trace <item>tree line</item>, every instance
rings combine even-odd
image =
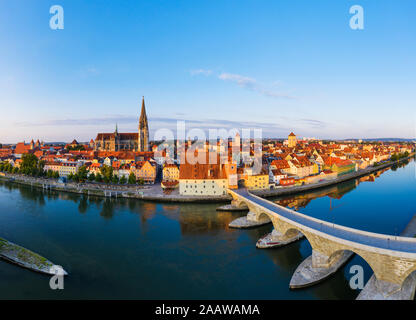
[[[120,178],[114,174],[113,168],[110,166],[104,165],[100,168],[100,172],[94,173],[90,173],[85,165],[82,165],[76,174],[70,173],[67,177],[68,181],[81,182],[100,182],[116,184],[135,184],[144,185],[144,179],[136,179],[135,175],[132,171],[127,179],[124,175]],[[46,163],[42,160],[40,160],[33,154],[24,154],[22,157],[22,162],[19,168],[6,161],[4,162],[0,162],[0,172],[5,172],[15,174],[22,174],[35,177],[59,178],[59,173],[50,169],[45,172],[44,168]]]
[[[0,163],[0,171],[5,172],[17,174],[22,174],[32,176],[43,176],[47,174],[44,172],[44,168],[45,162],[40,160],[33,154],[24,154],[22,157],[22,162],[19,168],[16,166],[12,166],[12,164],[8,162],[4,162]]]
[[[403,152],[405,153],[397,153],[399,154],[394,153],[391,157],[390,160],[392,161],[396,161],[409,156],[409,152],[407,151]]]
[[[144,179],[137,179],[133,172],[130,173],[128,179],[124,176],[119,177],[114,174],[114,169],[110,166],[104,165],[100,168],[100,172],[94,173],[95,172],[89,173],[86,166],[81,166],[76,174],[70,173],[67,178],[71,181],[78,182],[87,182],[85,181],[94,182],[100,182],[116,184],[131,184],[131,185],[135,184],[144,185]]]

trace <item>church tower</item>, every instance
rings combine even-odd
[[[114,135],[114,151],[119,151],[120,146],[119,139],[118,126],[116,122],[116,125]]]
[[[149,135],[148,122],[145,107],[144,97],[143,96],[142,103],[141,112],[139,120],[138,143],[138,151],[141,152],[145,151],[149,151]]]

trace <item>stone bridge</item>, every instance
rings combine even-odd
[[[237,190],[227,190],[233,199],[232,204],[238,207],[247,206],[249,210],[247,219],[262,222],[270,220],[273,224],[274,233],[278,235],[281,241],[292,237],[300,232],[306,237],[312,248],[312,267],[317,268],[328,268],[338,261],[345,251],[350,251],[362,257],[372,269],[377,280],[387,282],[400,288],[406,279],[416,268],[416,238],[392,236],[363,231],[338,225],[314,218],[286,208],[256,196],[243,189]]]

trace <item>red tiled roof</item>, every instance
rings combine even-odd
[[[23,142],[17,144],[14,152],[16,154],[21,154],[28,153],[30,149],[30,145],[27,145]]]
[[[276,166],[277,169],[283,169],[290,168],[290,164],[289,166],[288,161],[284,160],[273,160],[271,163],[272,166]]]
[[[137,140],[138,138],[138,133],[119,133],[118,135],[120,138],[120,140]],[[114,133],[98,133],[96,139],[94,140],[107,140],[114,139],[115,137]]]

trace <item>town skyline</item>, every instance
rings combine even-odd
[[[264,138],[284,137],[293,130],[301,137],[315,137],[319,139],[415,138],[414,86],[415,62],[413,58],[416,23],[412,16],[416,3],[385,1],[382,6],[362,0],[365,23],[364,30],[352,30],[349,25],[351,3],[324,1],[318,4],[300,0],[297,7],[284,2],[265,1],[260,5],[251,1],[230,1],[226,3],[202,1],[197,4],[168,4],[157,1],[148,4],[128,1],[123,4],[73,1],[59,1],[64,11],[65,25],[64,30],[52,30],[49,26],[51,1],[44,0],[26,4],[24,13],[18,3],[4,1],[0,5],[0,40],[3,46],[0,55],[0,105],[3,111],[0,129],[0,143],[16,143],[33,137],[48,141],[89,141],[98,132],[113,132],[116,123],[123,132],[135,131],[141,96],[147,101],[151,140],[157,128],[174,128],[177,121],[185,120],[190,128],[262,128]]]
[[[129,120],[139,122],[139,133],[143,128],[142,117],[145,117],[147,138],[149,142],[166,141],[171,141],[172,139],[165,138],[161,140],[159,139],[153,139],[149,132],[152,132],[155,137],[157,130],[170,131],[174,137],[173,141],[179,140],[178,135],[184,134],[178,132],[179,126],[185,126],[184,133],[187,140],[201,140],[210,141],[210,130],[215,129],[225,129],[229,135],[228,139],[233,139],[233,135],[236,131],[240,133],[248,128],[251,140],[253,138],[252,131],[257,130],[261,130],[261,140],[285,140],[285,137],[267,136],[262,135],[263,129],[271,124],[263,124],[264,127],[256,125],[249,127],[238,128],[232,127],[233,121],[221,120],[223,124],[228,124],[227,128],[211,126],[214,123],[210,122],[205,123],[202,121],[189,121],[178,119],[171,119],[165,118],[164,121],[169,121],[172,126],[168,127],[152,129],[152,126],[148,127],[148,119],[144,108],[145,102],[144,96],[142,96],[140,112],[139,116],[133,117]],[[416,138],[387,136],[385,137],[373,137],[343,138],[321,137],[318,133],[318,136],[308,137],[299,137],[299,139],[304,140],[329,141],[360,141],[367,142],[371,141],[390,142],[414,142]],[[74,141],[84,143],[89,143],[94,140],[94,136],[104,134],[99,132],[92,135],[92,138],[80,139],[74,136],[65,141],[53,140],[47,140],[37,137],[29,137],[29,139],[25,139],[13,142],[0,142],[6,145],[11,145],[19,143],[32,143],[37,142],[59,144],[65,144]],[[106,125],[107,131],[107,135],[122,132],[124,128],[119,132],[119,121],[116,121],[111,131],[111,126]],[[192,138],[189,134],[194,129],[201,129],[204,133],[206,137],[196,137]],[[285,133],[296,131],[289,128],[285,128]],[[126,118],[117,118],[121,123],[125,122]],[[137,131],[137,122],[136,127],[126,131]],[[219,136],[215,139],[221,139],[223,136]],[[111,119],[106,119],[107,122]],[[250,122],[246,122],[248,125]]]

